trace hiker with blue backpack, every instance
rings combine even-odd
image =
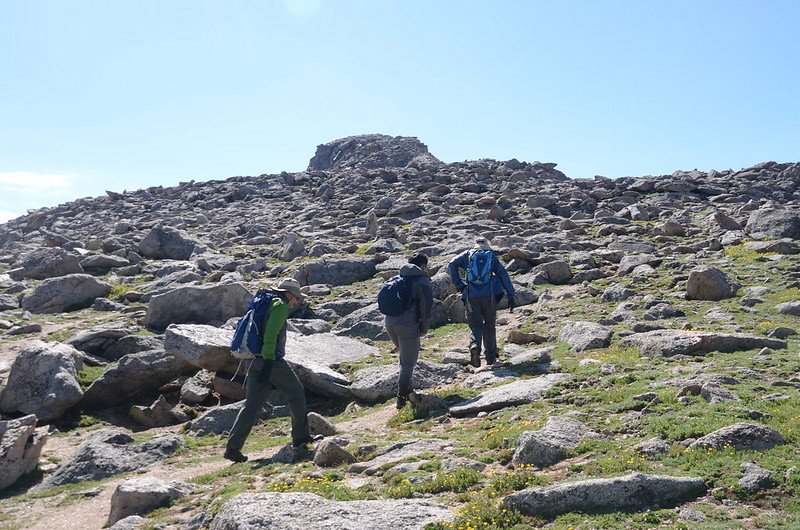
[[[224,457],[234,462],[246,462],[248,457],[240,453],[243,445],[266,402],[267,396],[273,387],[285,394],[290,409],[292,445],[297,449],[322,437],[310,436],[304,387],[285,359],[286,333],[287,322],[290,311],[299,307],[304,297],[299,283],[295,279],[288,278],[281,281],[276,289],[260,289],[237,326],[231,346],[233,356],[249,363],[245,384],[246,390],[245,406],[240,410],[230,431]]]
[[[448,272],[453,283],[460,292],[466,309],[467,319],[471,335],[469,348],[471,365],[477,369],[481,364],[481,345],[483,344],[487,365],[493,367],[498,367],[497,359],[496,320],[497,307],[503,295],[507,296],[509,309],[513,312],[515,305],[515,291],[507,271],[495,254],[486,238],[476,238],[474,247],[456,256],[448,265]]]
[[[378,305],[381,312],[386,315],[385,323],[388,334],[399,352],[400,372],[398,380],[398,390],[396,406],[400,410],[414,396],[411,382],[414,368],[421,348],[420,338],[426,334],[429,328],[433,304],[431,281],[427,273],[428,259],[424,254],[418,253],[411,256],[406,264],[401,267],[398,275],[384,283],[378,294]]]

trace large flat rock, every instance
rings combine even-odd
[[[82,307],[91,303],[94,299],[106,296],[112,289],[111,285],[100,281],[88,274],[70,274],[60,277],[46,279],[29,293],[24,296],[21,303],[22,308],[32,313],[43,314],[50,314],[59,313]]]
[[[336,286],[345,285],[367,280],[373,277],[376,271],[376,263],[374,259],[346,258],[339,259],[323,258],[322,259],[304,263],[299,266],[293,277],[302,285],[325,284]]]
[[[380,401],[396,396],[398,391],[398,379],[400,370],[399,363],[368,368],[356,372],[350,389],[354,397],[360,400],[372,403]],[[416,364],[412,377],[412,388],[419,390],[431,388],[445,384],[450,381],[458,374],[463,372],[463,367],[451,364],[442,364],[424,361],[420,361]]]
[[[701,332],[691,332],[675,330],[657,330],[631,335],[620,340],[620,346],[637,348],[647,357],[668,357],[680,354],[687,355],[701,355],[714,351],[718,351],[727,353],[762,348],[783,349],[787,347],[786,341],[756,335],[741,333]]]
[[[330,333],[322,333],[307,335],[296,333],[287,333],[286,358],[293,362],[300,362],[300,359],[307,359],[319,364],[334,368],[343,363],[357,362],[370,357],[378,352],[378,348],[352,338],[337,335]]]
[[[368,461],[354,463],[350,466],[348,471],[352,473],[361,473],[369,475],[373,475],[382,469],[383,467],[399,463],[409,458],[428,452],[439,453],[444,451],[448,448],[452,449],[452,442],[446,440],[430,438],[432,439],[421,439],[401,441],[378,449],[376,457]]]
[[[358,340],[329,333],[306,335],[290,332],[287,335],[286,358],[306,388],[322,396],[344,399],[352,399],[349,377],[334,370],[344,363],[360,361],[377,353],[378,349]]]
[[[233,330],[218,328],[213,326],[201,324],[171,324],[164,333],[164,349],[169,353],[181,359],[194,366],[211,371],[221,370],[234,364],[235,359],[231,356],[230,347],[233,334]]]
[[[288,332],[285,358],[308,390],[326,397],[348,399],[352,397],[349,389],[350,381],[348,377],[331,368],[344,362],[355,361],[371,356],[378,349],[359,341],[326,333],[307,336],[298,333]],[[231,355],[230,348],[232,330],[222,329],[207,325],[187,324],[171,324],[165,332],[164,347],[168,352],[195,366],[211,371],[223,370],[232,373],[247,370],[247,361],[239,368],[239,362]]]
[[[36,488],[40,490],[50,487],[90,480],[97,480],[143,468],[163,459],[184,446],[182,436],[172,433],[163,433],[141,444],[133,444],[133,438],[123,432],[108,430],[101,430],[94,433],[83,443],[79,446],[71,460],[60,467],[41,484]]]
[[[166,329],[164,347],[169,352],[175,354],[196,366],[210,370],[220,369],[231,363],[230,346],[233,330],[201,324],[172,324]],[[287,335],[286,350],[286,359],[295,363],[300,363],[305,360],[329,367],[335,368],[344,363],[355,362],[368,358],[379,351],[376,347],[367,344],[358,340],[329,333],[320,333],[308,335],[289,331]]]
[[[647,475],[633,473],[622,477],[587,480],[545,487],[536,487],[523,490],[506,497],[503,502],[506,507],[512,508],[528,515],[551,517],[570,512],[584,512],[631,511],[672,506],[697,497],[706,490],[702,478]]]
[[[547,374],[535,378],[517,381],[489,389],[474,398],[460,403],[450,408],[452,416],[464,416],[485,411],[491,411],[513,406],[531,403],[542,398],[543,393],[568,377],[566,374]]]
[[[610,345],[612,330],[605,326],[593,322],[583,321],[567,322],[562,329],[559,337],[559,341],[568,343],[574,351],[580,352],[591,349],[603,348]]]
[[[173,323],[193,323],[197,324],[218,323],[223,323],[231,318],[243,316],[253,296],[245,287],[237,283],[206,286],[194,286],[180,287],[165,293],[153,296],[148,305],[145,324],[149,328],[157,330],[163,330]]]
[[[240,495],[225,503],[211,525],[211,530],[251,530],[271,528],[285,530],[340,530],[344,529],[375,530],[395,529],[400,530],[421,530],[430,523],[452,521],[453,515],[446,507],[423,500],[396,500],[338,501],[328,500],[311,493],[264,493]]]
[[[322,396],[327,397],[343,399],[352,399],[353,397],[350,388],[350,378],[325,365],[299,355],[291,355],[287,354],[286,359],[303,384],[304,387],[310,391]]]

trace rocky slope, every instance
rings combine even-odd
[[[406,528],[641,527],[775,527],[799,525],[800,475],[797,470],[800,368],[796,330],[800,313],[800,163],[767,162],[745,169],[624,178],[570,179],[551,163],[485,160],[445,164],[416,139],[364,134],[320,145],[306,171],[117,192],[33,211],[0,227],[0,329],[0,459],[7,470],[0,499],[0,527],[62,527],[287,528]],[[276,392],[244,450],[255,459],[230,466],[220,458],[224,435],[241,405],[243,374],[227,350],[232,326],[259,285],[290,274],[309,292],[309,303],[292,317],[288,357],[307,389],[314,430],[328,437],[309,455],[295,455],[289,446],[286,404]],[[443,269],[449,259],[469,246],[476,235],[488,237],[508,267],[519,293],[517,312],[500,311],[504,367],[491,370],[467,367],[465,310]],[[416,403],[398,413],[392,408],[398,368],[374,301],[377,288],[415,250],[431,255],[435,303],[434,322],[415,372]]]

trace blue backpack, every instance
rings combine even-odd
[[[267,289],[260,289],[256,294],[245,313],[240,319],[236,326],[230,348],[233,356],[241,360],[251,360],[260,356],[263,343],[263,336],[264,328],[273,300],[277,294]]]
[[[488,284],[491,280],[493,275],[492,270],[494,255],[491,250],[474,250],[469,256],[466,281],[476,286],[483,286]]]
[[[377,299],[379,311],[383,314],[389,316],[397,316],[401,315],[411,307],[413,297],[412,290],[412,278],[407,276],[402,276],[398,275],[383,283],[378,293]]]

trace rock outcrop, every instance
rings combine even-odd
[[[7,384],[0,394],[0,412],[11,413],[35,414],[40,421],[48,422],[58,418],[70,408],[81,400],[83,395],[77,379],[77,373],[82,369],[82,355],[70,345],[32,341],[24,347],[12,365]]]
[[[47,439],[46,435],[36,431],[37,419],[33,414],[16,419],[0,421],[0,467],[2,471],[0,475],[0,492],[15,483],[19,478],[35,469],[38,464],[42,449]]]
[[[693,477],[681,477],[646,475],[635,473],[623,477],[580,481],[553,486],[530,488],[507,496],[504,500],[504,505],[530,515],[549,517],[571,512],[597,512],[643,510],[653,508],[669,507],[696,498],[705,491],[705,485],[702,479]]]
[[[376,134],[347,137],[324,144],[318,146],[315,154],[310,161],[307,171],[354,169],[403,168],[414,162],[421,164],[436,164],[440,162],[428,152],[428,148],[416,138],[398,136],[394,137]]]
[[[26,295],[22,298],[21,306],[32,313],[59,313],[83,307],[97,298],[106,296],[111,290],[112,286],[86,274],[69,274],[61,277],[47,279],[33,289],[30,294]]]
[[[141,444],[133,444],[133,437],[118,431],[102,430],[96,432],[78,448],[71,460],[60,467],[41,484],[36,489],[41,490],[51,487],[88,480],[98,480],[122,473],[141,469],[161,460],[183,447],[183,439],[178,435],[170,433],[159,435]]]
[[[128,480],[116,487],[111,499],[111,508],[108,521],[109,525],[113,525],[118,521],[132,515],[142,515],[182,497],[190,493],[194,488],[191,484],[174,481],[168,481],[146,477]]]

